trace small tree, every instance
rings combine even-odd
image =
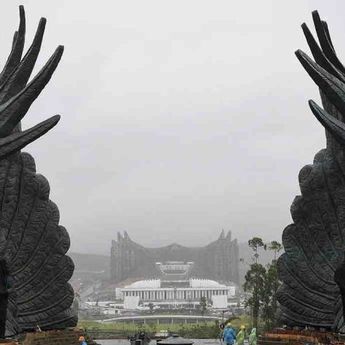
[[[248,244],[251,249],[252,247],[253,253],[253,255],[255,263],[257,263],[258,262],[259,254],[258,252],[259,248],[265,248],[265,245],[262,239],[258,237],[254,237],[248,241]]]
[[[245,282],[243,286],[245,292],[251,292],[251,297],[247,300],[247,305],[251,308],[253,320],[253,327],[257,328],[258,324],[258,319],[260,310],[260,306],[262,302],[264,293],[263,293],[266,271],[264,266],[258,263],[252,263],[250,267],[245,276]]]
[[[152,314],[154,310],[154,305],[151,301],[148,305],[151,315]]]
[[[276,324],[276,320],[275,320],[278,307],[278,304],[276,296],[280,283],[278,278],[277,263],[277,255],[282,250],[282,246],[279,242],[275,241],[265,244],[262,239],[258,237],[255,237],[248,241],[249,246],[253,251],[253,259],[254,263],[250,265],[250,267],[245,276],[244,290],[251,293],[251,296],[247,302],[247,305],[252,309],[253,323],[253,327],[257,327],[258,319],[260,312],[265,323],[266,329],[270,328]],[[272,250],[274,253],[274,258],[271,263],[265,267],[259,263],[259,248],[263,248],[265,250]]]
[[[202,316],[204,316],[204,315],[207,310],[207,300],[205,296],[202,296],[200,299],[200,303],[199,303]]]
[[[280,282],[278,277],[278,273],[276,261],[273,261],[268,267],[266,274],[264,287],[266,288],[264,290],[265,296],[263,306],[262,314],[265,324],[265,329],[269,329],[276,325],[276,316],[278,308],[278,304],[276,295],[279,287],[280,286]]]
[[[277,254],[281,251],[283,247],[282,244],[276,241],[272,241],[267,245],[268,249],[274,251],[274,261],[278,260],[277,259]]]
[[[280,283],[278,275],[277,262],[277,255],[283,248],[282,244],[276,241],[273,241],[268,244],[268,249],[274,251],[274,258],[267,268],[265,279],[265,283],[264,294],[265,294],[262,312],[262,314],[265,324],[266,330],[276,325],[276,316],[278,308],[277,292],[281,283]]]

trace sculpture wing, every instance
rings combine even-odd
[[[36,76],[27,84],[39,53],[45,27],[46,20],[42,18],[39,24],[35,37],[31,46],[25,56],[21,60],[25,34],[25,16],[23,7],[20,5],[20,23],[18,32],[14,36],[14,41],[11,53],[5,66],[0,76],[0,159],[18,151],[47,132],[50,129],[56,125],[60,117],[57,115],[25,131],[21,131],[20,126],[20,121],[25,115],[31,105],[49,81],[57,66],[61,58],[63,51],[63,47],[59,46],[46,64]]]
[[[49,183],[43,176],[36,174],[34,160],[28,153],[22,153],[14,157],[0,161],[0,188],[2,192],[0,196],[1,209],[0,222],[1,235],[5,240],[1,245],[1,252],[8,264],[13,286],[15,290],[15,300],[13,312],[16,322],[21,330],[35,329],[38,324],[42,329],[63,328],[75,325],[77,321],[76,316],[71,312],[70,308],[74,298],[74,292],[68,282],[73,273],[74,265],[71,259],[65,255],[69,248],[70,243],[68,234],[64,227],[59,225],[59,212],[57,207],[49,198]]]
[[[281,308],[281,318],[284,323],[290,325],[306,325],[324,327],[339,330],[344,326],[342,292],[342,288],[334,276],[343,268],[345,244],[345,160],[344,156],[345,132],[344,118],[345,112],[345,70],[336,55],[328,30],[327,24],[321,21],[317,12],[312,13],[321,48],[306,25],[301,25],[314,58],[315,62],[301,51],[295,52],[298,58],[315,83],[319,86],[324,110],[312,101],[308,102],[314,115],[326,129],[327,147],[316,155],[313,164],[306,166],[300,171],[299,180],[301,196],[296,197],[291,207],[291,214],[294,222],[285,229],[283,235],[283,242],[285,253],[278,259],[278,270],[283,284],[278,293],[278,298]]]
[[[39,73],[28,83],[32,71],[39,53],[44,31],[46,20],[41,18],[34,40],[26,55],[22,58],[25,34],[25,11],[20,5],[20,23],[18,31],[15,33],[11,53],[0,76],[0,255],[7,263],[11,280],[6,325],[7,334],[13,334],[25,330],[33,330],[38,324],[42,329],[63,328],[76,325],[78,316],[70,309],[75,294],[68,282],[73,273],[74,265],[71,259],[65,255],[70,245],[68,233],[59,223],[59,212],[57,207],[49,198],[49,185],[47,180],[36,172],[34,160],[29,154],[21,153],[20,149],[41,136],[58,123],[60,117],[56,115],[25,131],[20,129],[20,121],[25,115],[32,103],[47,84],[59,62],[64,48],[59,47]]]

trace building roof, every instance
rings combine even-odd
[[[125,286],[125,288],[134,289],[156,289],[161,287],[161,280],[159,279],[152,279],[150,280],[140,280],[133,283],[129,285]],[[222,284],[221,284],[213,280],[203,279],[189,279],[189,287],[192,288],[224,288],[227,286]]]
[[[160,288],[160,280],[158,279],[153,279],[151,280],[140,280],[133,283],[129,285],[125,286],[125,288],[143,289],[148,288]]]
[[[189,280],[190,284],[190,287],[195,288],[211,288],[226,287],[226,286],[217,282],[213,280],[203,279],[191,279]]]

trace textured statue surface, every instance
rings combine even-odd
[[[74,268],[72,260],[65,255],[70,245],[68,233],[59,223],[59,214],[57,206],[49,199],[49,185],[47,180],[36,172],[34,159],[28,154],[19,152],[23,147],[40,137],[57,124],[60,116],[54,116],[29,129],[22,131],[20,123],[31,105],[49,81],[63,53],[63,47],[59,46],[46,64],[32,80],[28,82],[40,50],[46,21],[42,17],[33,41],[26,54],[22,57],[25,35],[25,13],[21,5],[19,29],[14,36],[11,52],[0,76],[0,309],[0,337],[34,329],[38,326],[42,329],[63,328],[76,325],[77,317],[70,309],[74,296],[74,292],[68,281],[72,275]]]
[[[315,62],[300,50],[296,52],[297,57],[314,82],[318,85],[320,91],[323,109],[314,102],[309,100],[310,108],[315,116],[326,129],[326,148],[316,154],[313,164],[305,166],[299,173],[299,180],[301,195],[296,197],[291,207],[291,213],[294,223],[286,227],[283,233],[283,242],[285,253],[279,259],[278,264],[279,274],[283,284],[277,295],[281,306],[281,321],[289,325],[307,325],[331,329],[344,332],[345,265],[344,261],[345,243],[345,92],[345,69],[337,57],[331,40],[326,22],[320,20],[318,13],[314,11],[313,18],[319,43],[316,41],[306,25],[302,25],[303,30]]]

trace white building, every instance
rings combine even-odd
[[[200,304],[200,298],[205,297],[209,304],[214,304],[216,309],[219,304],[225,305],[228,299],[235,296],[235,286],[222,284],[213,280],[205,279],[194,279],[189,276],[194,263],[192,262],[169,261],[162,263],[157,261],[156,266],[161,275],[160,279],[143,280],[137,281],[124,287],[116,289],[116,298],[125,301],[127,305],[131,301],[146,307],[151,304],[155,306],[164,308],[195,307]],[[219,301],[223,301],[221,304]]]
[[[159,278],[154,280],[143,280],[135,282],[123,288],[117,289],[118,298],[126,300],[129,297],[137,297],[143,303],[152,303],[155,305],[174,305],[199,304],[201,297],[205,297],[210,302],[214,300],[213,296],[223,296],[227,299],[235,296],[235,286],[229,286],[221,284],[215,281],[204,279],[192,279],[172,282],[162,281]]]

